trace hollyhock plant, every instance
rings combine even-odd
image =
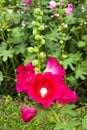
[[[27,5],[31,4],[31,0],[25,0],[25,4]]]
[[[56,2],[53,0],[51,0],[49,4],[49,8],[52,10],[54,10],[56,7]]]
[[[17,82],[18,80],[16,87],[17,92],[22,92],[27,93],[27,92],[29,88],[30,85],[31,87],[31,84],[32,80],[35,75],[35,71],[34,68],[35,68],[32,64],[31,62],[26,65],[24,66],[19,66],[16,71],[19,73],[16,75]]]
[[[68,6],[65,11],[69,16],[72,16],[72,11],[73,5],[72,4],[68,4]]]
[[[26,123],[30,121],[36,116],[37,112],[38,111],[34,108],[21,108],[21,116],[22,120]]]
[[[64,86],[63,89],[61,96],[57,99],[58,103],[62,105],[64,105],[75,102],[78,100],[78,96],[76,95],[75,91],[70,90],[68,86]]]
[[[28,94],[30,97],[38,103],[41,103],[45,109],[46,108],[49,107],[53,102],[55,100],[60,97],[62,92],[63,88],[64,81],[62,77],[59,77],[57,81],[57,77],[50,72],[47,72],[43,74],[37,74],[34,79],[31,88],[30,86],[30,90]]]
[[[47,63],[46,68],[44,72],[50,72],[55,75],[62,76],[64,76],[66,73],[64,69],[62,67],[58,62],[56,58],[50,58],[49,56]]]

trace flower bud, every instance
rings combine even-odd
[[[44,25],[40,25],[42,26],[38,27],[39,32],[40,31],[44,30]]]
[[[39,35],[39,34],[38,30],[34,29],[33,31],[33,35]]]
[[[42,38],[40,42],[43,46],[45,44],[45,40],[43,39]]]
[[[33,119],[36,115],[37,114],[37,110],[34,108],[21,108],[21,114],[22,120],[26,123]]]
[[[34,53],[38,52],[38,48],[36,47],[34,47]]]
[[[37,15],[41,15],[42,17],[43,13],[40,9],[41,8],[36,8],[34,11],[34,15],[36,16]]]
[[[85,46],[87,44],[83,41],[80,41],[77,43],[79,48],[81,48]]]
[[[28,52],[33,53],[34,52],[34,48],[33,47],[29,47],[27,48]]]
[[[42,21],[42,17],[40,16],[38,16],[36,17],[38,21]]]
[[[40,23],[35,21],[32,21],[32,25],[36,27],[40,26]]]
[[[38,64],[38,60],[33,60],[32,62],[33,66],[37,66]]]
[[[44,52],[40,52],[40,58],[45,58],[46,57],[46,53]]]
[[[35,40],[40,41],[38,40],[42,40],[42,36],[38,35],[36,35],[35,38]]]
[[[59,43],[62,44],[64,43],[63,40],[60,40]]]

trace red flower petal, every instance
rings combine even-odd
[[[16,90],[19,92],[23,92],[27,93],[28,90],[31,85],[32,81],[33,77],[34,79],[35,74],[34,65],[33,67],[32,63],[28,63],[26,66],[19,66],[17,69],[18,74],[17,74],[16,78],[18,82],[16,86]]]
[[[50,72],[55,75],[62,76],[63,76],[67,73],[65,71],[60,64],[59,65],[56,58],[50,58],[49,56],[46,67],[45,72]]]
[[[57,100],[59,104],[64,105],[74,102],[76,102],[78,100],[78,96],[76,95],[75,91],[70,90],[68,87],[69,86],[64,86],[63,90],[61,95]]]
[[[57,78],[57,77],[51,73],[49,72],[42,74],[37,74],[34,79],[32,84],[32,88],[31,86],[29,93],[28,91],[28,95],[32,98],[37,102],[42,104],[44,108],[46,108],[52,104],[54,100],[56,100],[59,96],[60,98],[60,96],[62,92],[62,87],[64,83],[62,79],[60,77],[58,81]]]

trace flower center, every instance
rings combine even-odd
[[[47,93],[47,88],[44,87],[40,89],[40,93],[42,97],[46,97],[45,96]]]

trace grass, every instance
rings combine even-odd
[[[37,107],[36,104],[32,101],[30,101],[26,99],[23,102],[20,98],[14,99],[12,99],[12,97],[8,95],[9,96],[4,96],[0,97],[0,130],[55,130],[54,128],[55,126],[55,122],[56,124],[54,117],[50,111],[48,110],[50,109],[42,109],[40,105],[37,104]],[[24,123],[21,118],[20,113],[20,108],[23,107],[27,107],[32,106],[32,103],[34,107],[34,104],[37,109],[38,109],[38,113],[40,113],[28,123]],[[82,122],[82,120],[86,114],[87,112],[87,107],[83,107],[81,108],[77,108],[78,117],[77,117],[75,117],[76,121],[77,119],[78,118],[79,121]],[[87,130],[82,127],[82,123],[81,125],[74,129],[69,129],[72,130]],[[73,118],[71,117],[70,117],[71,119]],[[66,120],[64,119],[63,119],[61,120]],[[73,114],[75,114],[74,112]],[[74,116],[72,117],[74,118]],[[60,130],[59,128],[58,130]],[[62,128],[61,130],[63,130]]]

